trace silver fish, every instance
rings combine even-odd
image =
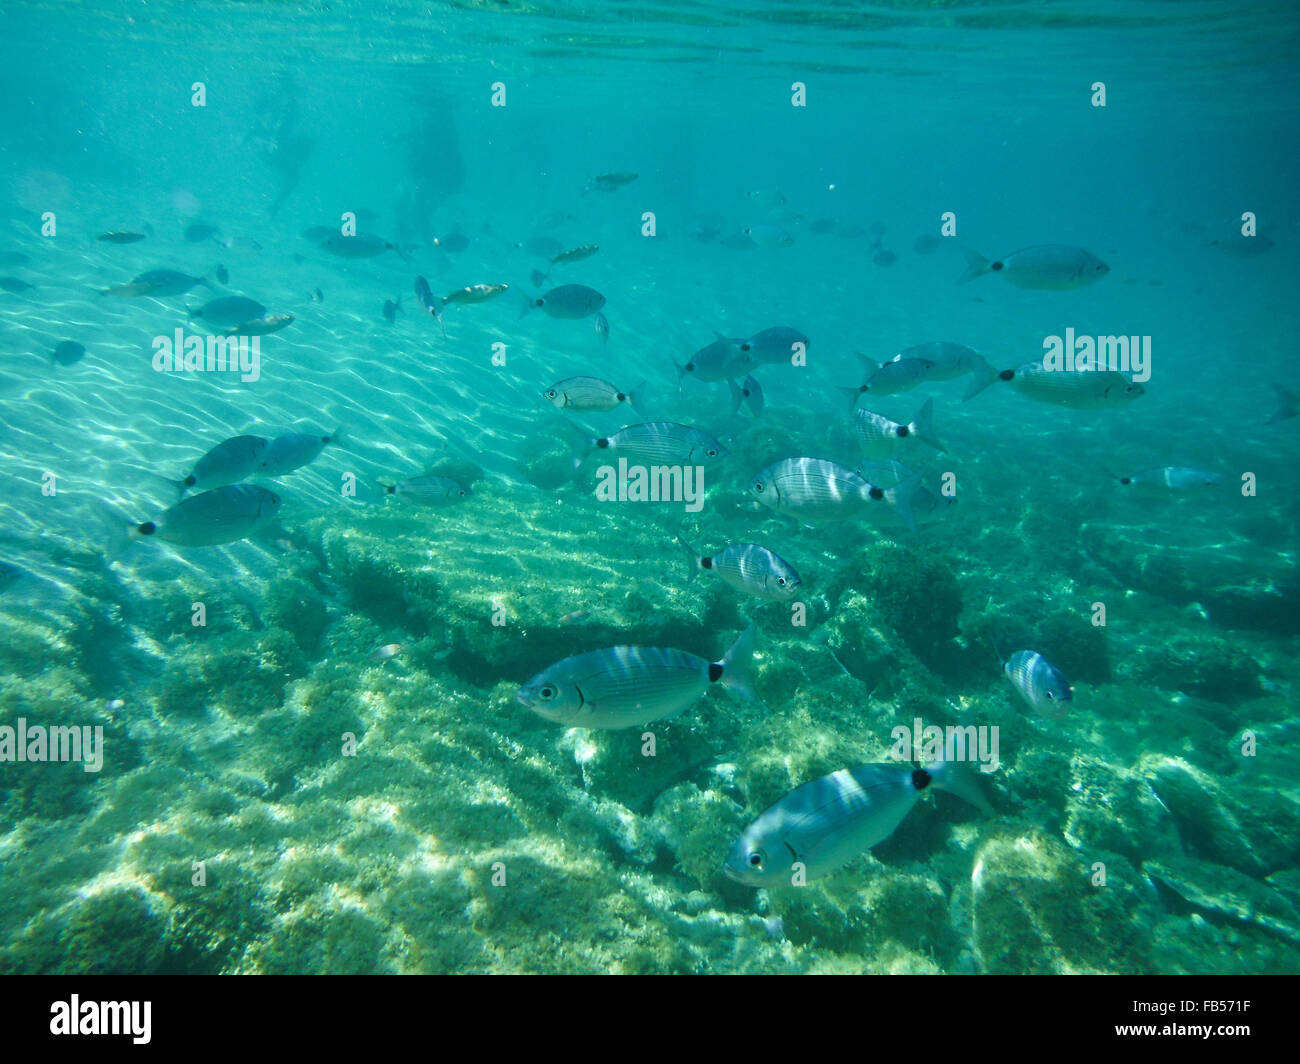
[[[887,457],[895,452],[899,444],[919,440],[943,453],[945,449],[933,430],[933,399],[927,399],[916,414],[912,422],[905,424],[895,422],[883,415],[861,408],[856,411],[854,417],[857,434],[865,455],[872,458]]]
[[[458,253],[467,249],[470,243],[469,238],[462,233],[454,233],[447,236],[434,239],[433,244],[446,251]]]
[[[1216,474],[1187,467],[1165,467],[1138,472],[1130,476],[1117,478],[1120,485],[1134,488],[1144,494],[1159,494],[1190,491],[1219,485],[1222,479]]]
[[[777,326],[760,331],[742,342],[742,350],[748,351],[757,364],[790,364],[796,352],[796,345],[801,345],[805,351],[810,341],[807,336],[797,329],[785,326]]]
[[[191,319],[199,319],[212,328],[218,330],[234,329],[265,317],[267,308],[257,301],[241,296],[226,296],[212,300],[190,313]]]
[[[581,261],[595,254],[600,250],[599,245],[592,244],[573,248],[562,251],[550,259],[552,265]]]
[[[962,248],[969,267],[959,281],[966,282],[988,273],[997,273],[1016,286],[1027,289],[1066,290],[1081,287],[1099,280],[1110,271],[1107,264],[1085,249],[1069,246],[1046,245],[1027,248],[992,262],[968,248]]]
[[[714,342],[697,351],[684,366],[677,366],[679,381],[688,374],[703,382],[711,383],[746,376],[757,364],[752,355],[741,347],[742,341],[719,336]]]
[[[930,380],[947,381],[968,373],[972,375],[972,381],[963,399],[970,399],[997,379],[997,372],[977,350],[961,344],[940,341],[924,343],[910,347],[898,353],[892,361],[901,361],[907,359],[921,359],[934,363],[926,372],[926,378]]]
[[[292,472],[309,464],[319,456],[325,446],[338,443],[341,439],[342,428],[329,435],[295,433],[282,435],[269,442],[258,471],[263,476],[279,476]]]
[[[606,301],[602,294],[588,286],[577,284],[569,284],[550,289],[541,296],[530,300],[525,304],[524,313],[534,308],[539,308],[552,317],[567,319],[579,319],[594,315],[597,330],[607,339],[609,330],[608,322],[601,310]]]
[[[644,386],[644,381],[634,389],[625,392],[609,382],[599,378],[587,376],[575,376],[555,383],[543,392],[543,397],[560,409],[568,409],[581,412],[592,411],[606,412],[624,404],[630,405],[640,413],[638,394]]]
[[[765,406],[765,399],[761,384],[751,375],[745,377],[739,386],[733,378],[728,381],[732,393],[733,413],[739,410],[741,404],[747,404],[754,417],[760,416]]]
[[[148,296],[158,297],[184,294],[199,284],[209,285],[204,278],[187,275],[175,270],[159,269],[144,272],[136,277],[130,284],[122,285],[103,290],[100,294],[121,297],[131,297]]]
[[[453,504],[464,500],[473,493],[470,488],[453,479],[433,474],[426,474],[401,481],[394,485],[385,485],[386,493],[408,499],[414,503],[430,506],[441,506]]]
[[[1004,371],[998,375],[1002,380],[1010,380],[1012,387],[1027,397],[1042,402],[1078,409],[1103,409],[1122,405],[1135,400],[1145,394],[1145,386],[1131,380],[1121,372],[1110,370],[1084,371],[1059,371],[1046,369],[1041,362],[1025,363],[1015,370]]]
[[[639,175],[634,172],[614,172],[596,176],[591,185],[585,187],[583,191],[587,192],[597,190],[609,192],[614,191],[636,180]]]
[[[1043,716],[1058,721],[1065,716],[1072,701],[1073,690],[1063,674],[1040,654],[1027,650],[1014,652],[1003,665],[1003,671],[1025,703]]]
[[[387,251],[399,251],[395,245],[371,234],[359,234],[347,236],[335,230],[327,237],[320,241],[320,246],[339,257],[347,259],[357,259],[372,258]]]
[[[759,816],[736,840],[722,868],[728,877],[751,888],[791,886],[796,861],[801,864],[806,881],[825,876],[890,837],[930,786],[956,795],[986,812],[991,811],[986,799],[962,766],[940,762],[922,769],[898,764],[866,764],[836,771],[794,789]]]
[[[807,521],[834,520],[852,516],[878,504],[891,507],[909,528],[915,528],[908,502],[915,485],[911,482],[887,488],[870,483],[857,473],[829,460],[806,457],[784,459],[763,470],[750,481],[749,491],[762,503],[779,512]]]
[[[855,407],[863,394],[888,395],[910,390],[924,381],[936,365],[932,360],[918,358],[898,359],[881,365],[857,352],[857,357],[863,364],[865,383],[858,386],[838,389],[848,396],[851,409]]]
[[[793,246],[795,240],[785,229],[773,224],[763,223],[744,228],[743,233],[752,243],[764,248],[783,248]]]
[[[293,314],[283,314],[282,315],[266,316],[243,322],[229,330],[230,335],[239,336],[259,336],[272,334],[285,328],[296,320]]]
[[[625,427],[607,437],[587,439],[584,453],[573,461],[575,470],[593,450],[607,450],[613,453],[641,459],[656,465],[699,465],[707,468],[718,463],[729,454],[727,448],[707,432],[693,427],[670,422],[650,422]]]
[[[505,284],[477,284],[456,290],[443,297],[441,301],[444,306],[450,303],[458,303],[467,304],[484,302],[506,292],[509,286]]]
[[[679,535],[678,541],[686,552],[689,566],[688,583],[700,571],[713,571],[726,583],[750,595],[771,601],[785,602],[795,597],[802,582],[792,565],[767,548],[751,543],[742,543],[730,545],[711,557],[701,555]]]
[[[251,435],[242,435],[224,440],[201,457],[188,475],[176,483],[182,494],[191,489],[206,490],[236,483],[254,474],[265,458],[270,441],[263,437]]]
[[[281,497],[257,485],[230,484],[183,499],[156,518],[129,528],[132,538],[154,538],[180,546],[209,546],[225,544],[242,539],[258,531],[272,521],[281,506]]]
[[[745,630],[721,660],[714,662],[680,650],[637,646],[617,646],[567,658],[542,671],[521,687],[516,696],[518,702],[547,720],[573,727],[620,729],[676,716],[697,703],[713,683],[743,698],[755,701],[752,672],[756,633],[753,625]]]
[[[414,283],[414,289],[420,306],[439,323],[445,340],[446,332],[439,308],[439,301],[434,297],[427,281],[423,276],[417,276]]]

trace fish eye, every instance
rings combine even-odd
[[[779,586],[784,587],[787,585],[787,581],[785,577],[778,577],[777,581]]]
[[[464,489],[460,489],[457,493],[459,497],[464,497],[466,493]]]
[[[765,859],[764,854],[760,851],[752,851],[748,856],[747,861],[750,867],[758,871],[762,871],[765,864]]]
[[[1050,690],[1045,692],[1045,697],[1050,701],[1054,700],[1054,694]]]
[[[762,493],[765,489],[765,484],[761,481],[756,481],[753,486],[755,491],[758,493]]]
[[[556,689],[548,685],[540,689],[539,694],[540,697],[545,700],[549,700],[555,697],[556,693]]]
[[[279,505],[281,501],[280,497],[275,494],[271,494],[271,501],[273,505]]]
[[[557,391],[554,389],[550,389],[545,392],[545,397],[552,400],[557,397]]]
[[[718,453],[716,449],[709,448],[705,450],[708,457],[717,457]]]

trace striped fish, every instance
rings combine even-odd
[[[806,457],[784,459],[763,470],[750,481],[749,491],[760,501],[774,510],[804,520],[814,521],[839,519],[851,516],[879,503],[891,507],[910,529],[915,529],[908,501],[915,489],[915,480],[886,488],[869,482],[857,473],[829,460]]]
[[[1018,369],[1004,371],[999,375],[1001,379],[1010,381],[1013,387],[1022,394],[1037,401],[1078,409],[1103,409],[1122,405],[1135,400],[1145,393],[1144,385],[1131,380],[1121,372],[1109,370],[1093,371],[1057,371],[1046,369],[1041,362],[1024,363]]]
[[[619,729],[675,716],[696,704],[712,685],[718,684],[744,699],[756,700],[752,684],[752,661],[756,640],[756,630],[751,624],[720,661],[714,662],[680,650],[637,646],[617,646],[569,657],[547,668],[520,688],[515,700],[543,718],[572,727]]]
[[[1064,718],[1072,701],[1073,689],[1062,673],[1043,656],[1033,651],[1024,650],[1013,653],[1003,665],[1003,671],[1024,702],[1041,715],[1050,719],[1059,720]]]
[[[923,794],[930,786],[955,794],[986,812],[991,808],[973,780],[959,764],[940,763],[922,769],[898,764],[867,764],[834,772],[796,788],[759,816],[737,839],[722,867],[727,877],[754,888],[792,885],[793,864],[800,862],[807,881],[824,876],[891,836]]]
[[[689,568],[688,582],[700,571],[714,571],[724,582],[748,594],[772,601],[788,601],[796,595],[802,581],[792,566],[778,555],[766,548],[752,543],[743,543],[730,545],[711,557],[702,556],[679,535],[678,541],[686,551]]]
[[[578,468],[587,455],[596,450],[606,450],[657,465],[696,465],[708,467],[718,463],[729,454],[727,448],[707,432],[692,427],[670,422],[650,422],[625,427],[608,437],[588,439],[582,455],[574,459],[574,469]]]

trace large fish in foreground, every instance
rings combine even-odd
[[[865,851],[888,839],[929,787],[955,794],[985,812],[991,811],[987,800],[962,766],[952,763],[938,763],[922,769],[898,764],[867,764],[840,770],[796,788],[759,816],[737,839],[723,865],[727,877],[754,888],[792,885],[795,862],[801,863],[806,881],[827,875]]]
[[[756,700],[752,684],[752,661],[756,638],[754,625],[745,630],[721,660],[714,662],[680,650],[637,646],[618,646],[569,657],[547,668],[519,689],[516,701],[546,719],[572,727],[620,729],[678,715],[695,704],[714,683],[748,700]]]
[[[967,270],[958,281],[966,282],[988,273],[996,273],[1018,287],[1027,289],[1066,290],[1082,287],[1101,279],[1109,272],[1109,266],[1086,249],[1059,245],[1044,245],[1027,248],[991,262],[969,248],[962,249],[968,263]]]
[[[1022,364],[1016,370],[1006,370],[999,374],[1000,379],[1010,381],[1013,388],[1029,399],[1075,409],[1102,409],[1124,405],[1135,400],[1145,394],[1145,388],[1122,373],[1114,370],[1079,371],[1052,370],[1045,368],[1040,361]]]
[[[183,499],[153,520],[144,522],[128,529],[132,538],[153,538],[179,546],[211,546],[231,543],[253,534],[271,522],[281,506],[281,496],[258,486],[246,484],[232,484]]]

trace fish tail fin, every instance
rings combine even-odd
[[[549,271],[544,273],[536,268],[531,271],[530,278],[533,286],[539,288],[549,280],[550,275]]]
[[[759,702],[754,686],[755,675],[754,656],[757,645],[757,630],[752,621],[727,652],[720,662],[714,663],[721,668],[720,683],[730,691],[747,701]]]
[[[600,440],[591,436],[583,429],[566,418],[561,416],[557,420],[563,422],[572,456],[571,465],[572,470],[576,472],[591,453],[599,446]]]
[[[835,386],[836,390],[844,394],[847,398],[850,412],[856,409],[860,397],[862,393],[860,387]]]
[[[894,487],[886,490],[885,494],[890,501],[899,517],[910,531],[914,533],[918,530],[910,503],[911,496],[915,491],[919,481],[919,476],[914,476]]]
[[[976,780],[974,773],[961,762],[937,762],[925,767],[931,778],[931,784],[934,788],[957,796],[987,814],[992,814],[994,810]]]
[[[915,416],[913,428],[917,438],[942,452],[947,451],[935,434],[933,426],[933,399],[927,399]]]
[[[347,427],[345,423],[339,423],[336,427],[332,434],[328,438],[327,442],[332,445],[339,445],[345,437]]]
[[[734,416],[738,413],[745,399],[745,392],[737,383],[734,379],[729,378],[728,383],[731,395],[731,415]]]
[[[688,568],[687,583],[692,583],[697,574],[702,567],[700,563],[700,555],[679,533],[676,537],[678,542],[684,550],[686,556]]]
[[[965,283],[973,280],[990,271],[990,261],[973,250],[963,246],[961,250],[966,260],[967,266],[966,270],[956,283]]]
[[[1300,414],[1300,395],[1292,391],[1279,383],[1273,382],[1277,403],[1277,409],[1267,423],[1272,424],[1287,420]]]
[[[608,321],[602,312],[597,312],[595,315],[594,326],[599,335],[602,337],[602,341],[607,344],[610,330]]]
[[[679,388],[687,372],[684,366],[678,363],[674,360],[671,360],[672,364],[676,371],[679,385]]]
[[[880,363],[859,351],[853,353],[863,368],[865,378],[868,379],[878,371],[880,367]]]
[[[986,362],[972,373],[972,379],[963,396],[963,402],[972,399],[999,378],[998,371]]]

